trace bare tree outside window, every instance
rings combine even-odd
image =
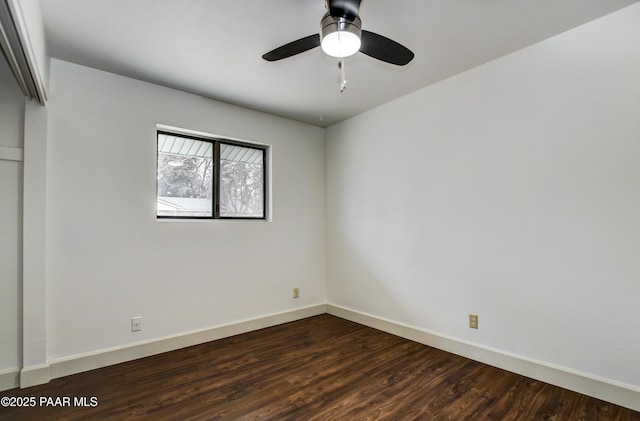
[[[168,154],[158,154],[157,184],[158,208],[158,214],[162,211],[165,215],[184,216],[212,216],[212,209],[213,163],[212,158],[199,158]]]
[[[264,217],[264,184],[263,151],[258,149],[249,148],[232,145],[222,144],[220,148],[221,159],[220,164],[220,217]]]

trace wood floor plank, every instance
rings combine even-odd
[[[322,315],[241,335],[54,380],[45,385],[2,392],[1,396],[28,397],[97,397],[98,405],[94,407],[70,406],[60,407],[0,408],[0,420],[281,420],[539,420],[640,421],[640,413],[432,348],[329,315]]]

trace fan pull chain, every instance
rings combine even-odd
[[[338,62],[338,68],[340,69],[341,73],[341,78],[340,91],[342,94],[346,88],[347,81],[346,80],[345,70],[345,66],[343,58],[340,58]]]

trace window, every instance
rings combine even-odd
[[[254,219],[266,219],[266,147],[223,139],[201,138],[180,134],[158,131],[157,136],[157,218]]]

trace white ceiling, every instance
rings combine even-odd
[[[266,62],[261,57],[264,53],[290,41],[318,32],[320,20],[324,12],[324,0],[40,0],[51,54],[56,58],[190,92],[320,126],[330,125],[401,96],[545,39],[639,1],[631,0],[362,0],[360,15],[364,29],[386,36],[408,47],[417,55],[409,65],[400,67],[380,62],[360,53],[346,60],[347,90],[339,93],[339,73],[336,60],[324,55],[318,48],[278,62]]]

